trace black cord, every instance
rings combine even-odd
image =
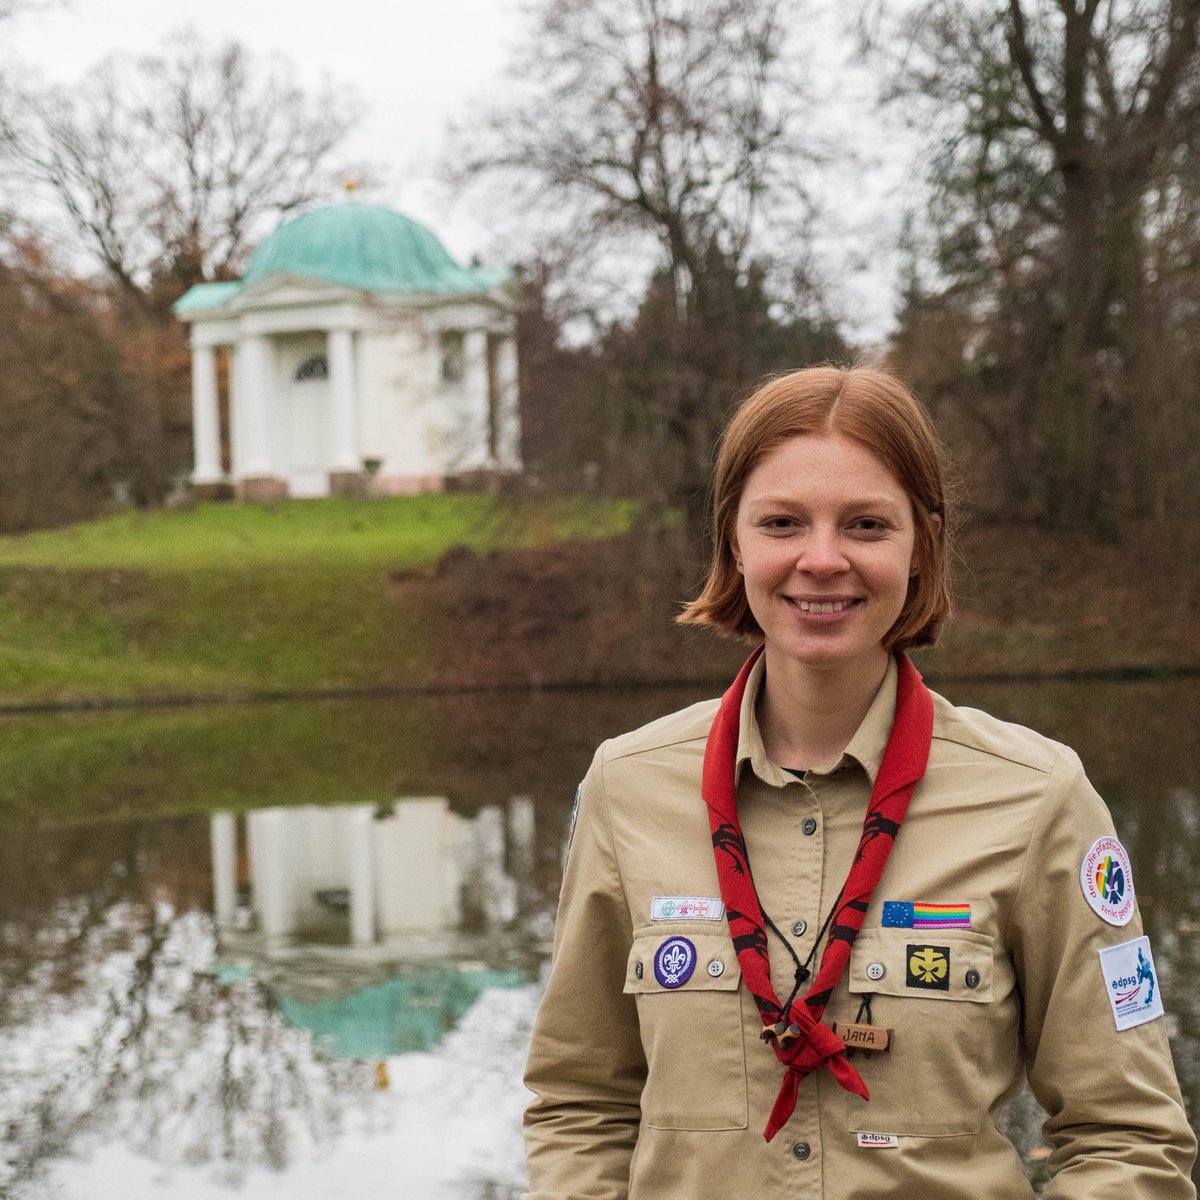
[[[815,940],[803,964],[789,942],[778,929],[766,910],[762,908],[765,924],[785,946],[795,965],[795,984],[787,1000],[781,1007],[781,1018],[786,1017],[801,988],[811,977],[811,967],[819,946],[842,903],[845,887],[844,883],[833,905],[830,909],[815,938]]]
[[[865,993],[853,1023],[857,1024],[863,1021],[865,1014],[866,1024],[870,1025],[874,1024],[871,1005],[872,993]],[[857,1049],[853,1047],[848,1047],[845,1051],[847,1058],[852,1057]],[[867,1058],[871,1058],[872,1050],[864,1048],[862,1051]]]

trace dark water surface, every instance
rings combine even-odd
[[[709,694],[704,689],[490,694],[367,703],[338,702],[0,719],[0,1132],[0,1196],[212,1200],[233,1195],[480,1200],[516,1196],[522,1184],[519,1073],[552,927],[565,823],[575,786],[599,740]],[[1123,684],[943,685],[943,693],[1074,745],[1109,805],[1134,862],[1138,895],[1161,978],[1178,1069],[1191,1114],[1200,1113],[1200,720],[1200,680]],[[1012,1125],[1038,1171],[1037,1113],[1019,1104]]]

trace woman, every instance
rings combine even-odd
[[[1028,1200],[1033,1195],[1015,1151],[992,1120],[1026,1078],[1046,1110],[1053,1200],[1195,1197],[1189,1174],[1195,1148],[1171,1065],[1152,957],[1135,908],[1131,869],[1105,809],[1069,748],[929,693],[903,651],[933,641],[950,611],[948,517],[938,443],[924,411],[898,381],[878,371],[821,367],[770,380],[735,415],[722,442],[714,476],[713,557],[705,588],[680,619],[762,643],[722,701],[699,704],[602,745],[581,787],[560,904],[551,977],[535,1030],[526,1080],[536,1095],[525,1122],[532,1200],[772,1200],[776,1197]]]

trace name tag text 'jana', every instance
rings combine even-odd
[[[892,1029],[859,1023],[836,1023],[831,1026],[848,1048],[876,1051],[886,1051],[890,1048],[894,1032]]]

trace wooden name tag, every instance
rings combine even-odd
[[[877,1051],[887,1051],[890,1047],[893,1033],[892,1029],[865,1024],[853,1023],[835,1024],[831,1025],[835,1032],[849,1048]]]

